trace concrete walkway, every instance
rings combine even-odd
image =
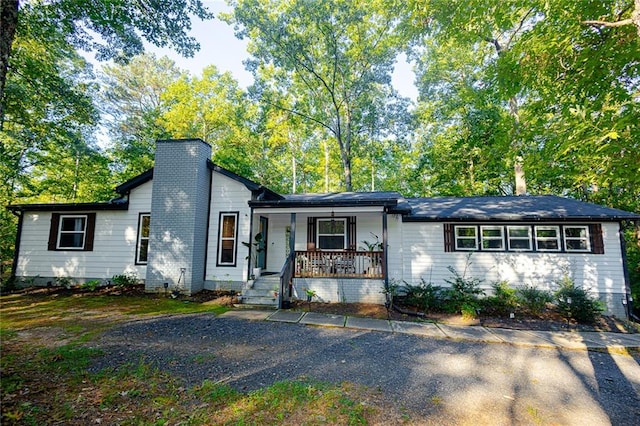
[[[502,343],[525,346],[572,349],[577,350],[597,349],[620,350],[632,348],[640,349],[640,334],[629,334],[606,332],[571,332],[520,330],[493,328],[478,326],[459,326],[422,322],[411,322],[377,319],[285,310],[270,311],[248,310],[233,310],[220,315],[221,317],[254,320],[304,324],[310,326],[335,327],[371,331],[412,334],[431,338],[490,343]]]

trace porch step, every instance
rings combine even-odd
[[[242,304],[277,307],[278,303],[278,298],[274,295],[274,291],[279,291],[280,280],[278,275],[266,275],[260,277],[254,281],[252,287],[243,289],[242,294]]]

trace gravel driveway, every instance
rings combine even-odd
[[[221,318],[207,314],[155,318],[127,323],[110,330],[92,345],[105,351],[91,369],[97,370],[143,359],[184,380],[187,386],[199,384],[204,380],[223,381],[239,390],[248,391],[267,386],[277,381],[306,377],[333,383],[347,381],[382,390],[387,399],[403,409],[416,423],[451,424],[573,424],[577,425],[640,424],[640,357],[603,353],[436,340],[411,335],[332,328],[321,328],[294,324]]]

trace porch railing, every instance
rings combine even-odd
[[[383,251],[295,251],[295,277],[303,278],[306,277],[342,277],[365,278],[384,278],[384,261]]]
[[[290,254],[282,268],[279,275],[280,281],[280,287],[278,303],[278,307],[279,309],[283,308],[283,304],[289,300],[291,296],[290,292],[291,290],[291,282],[294,275],[294,256]]]

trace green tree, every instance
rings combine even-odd
[[[232,3],[234,7],[233,15],[226,20],[236,25],[237,36],[249,38],[249,51],[253,58],[249,64],[256,78],[260,75],[260,68],[271,65],[283,72],[273,74],[272,85],[294,97],[292,104],[277,106],[303,118],[311,126],[316,127],[335,140],[338,147],[345,189],[352,190],[352,146],[358,143],[359,135],[369,132],[364,113],[369,103],[384,104],[387,98],[373,98],[373,94],[385,95],[390,91],[375,90],[377,86],[390,87],[390,77],[395,59],[402,44],[402,32],[396,31],[398,4],[381,0],[370,2],[355,2],[344,0],[318,1],[275,1],[241,0]]]
[[[0,102],[0,129],[4,120],[4,91],[7,74],[12,68],[11,59],[14,39],[21,36],[19,21],[24,20],[32,22],[34,26],[48,29],[50,31],[39,31],[39,42],[45,44],[50,36],[62,37],[72,46],[90,51],[95,51],[98,59],[105,60],[125,61],[129,58],[143,52],[143,39],[159,47],[171,46],[184,55],[190,56],[200,47],[195,39],[186,34],[191,27],[191,17],[195,16],[201,19],[209,19],[213,17],[200,0],[162,0],[158,1],[98,0],[91,1],[73,0],[56,0],[45,2],[28,2],[20,5],[18,0],[3,0],[0,4],[0,13],[3,30],[0,34]]]
[[[244,176],[253,177],[255,164],[260,160],[261,144],[256,142],[251,126],[257,116],[257,107],[249,101],[244,90],[239,87],[237,82],[229,72],[221,73],[212,65],[204,69],[200,78],[185,75],[169,86],[161,97],[166,109],[160,117],[160,124],[174,137],[200,138],[212,144],[214,162]]]
[[[111,158],[111,166],[117,173],[116,179],[121,182],[152,167],[154,158],[155,140],[172,137],[171,133],[162,125],[160,119],[168,108],[162,97],[169,86],[177,81],[184,73],[176,67],[174,62],[166,57],[158,58],[151,54],[144,54],[134,57],[128,64],[119,64],[105,65],[102,69],[100,99],[100,104],[110,139],[108,153]]]

